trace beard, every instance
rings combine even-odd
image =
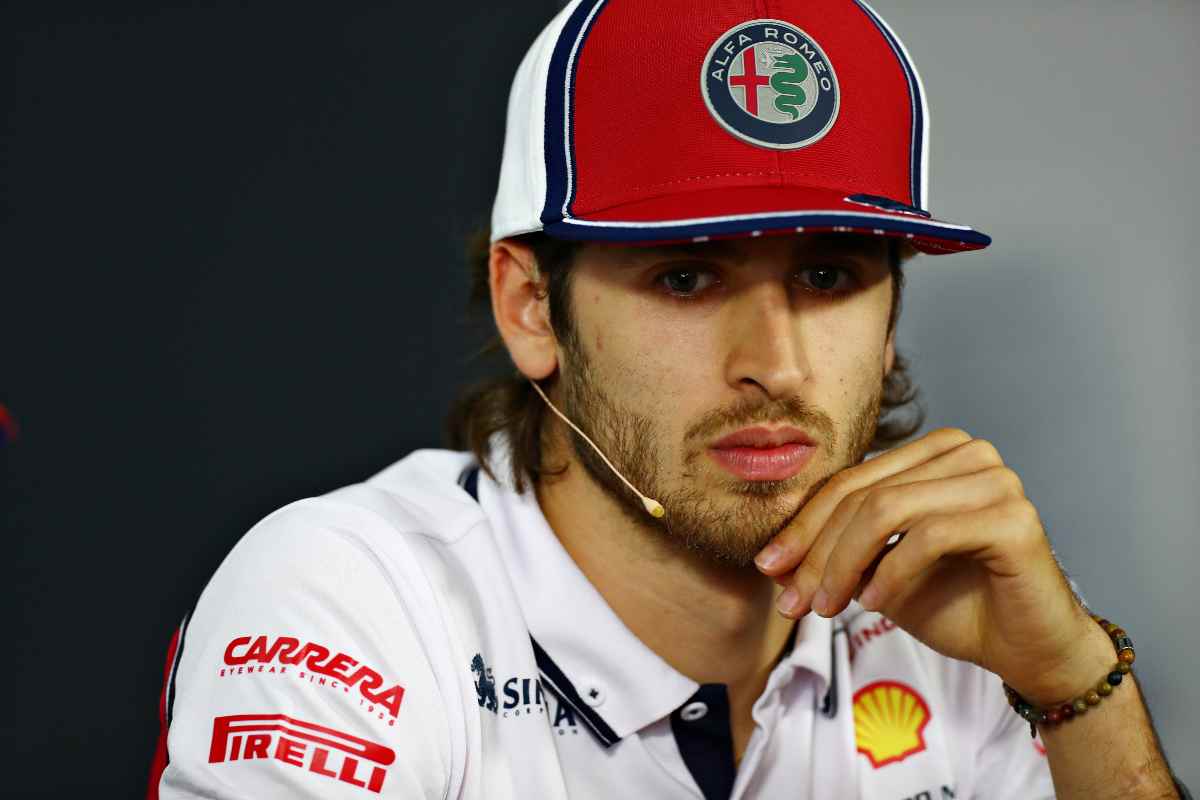
[[[684,432],[682,468],[678,480],[670,481],[662,455],[671,452],[665,432],[652,418],[625,406],[605,391],[594,367],[576,341],[567,346],[570,370],[559,373],[564,411],[638,490],[662,503],[667,514],[659,520],[647,515],[640,498],[628,489],[586,441],[572,430],[570,436],[573,452],[593,481],[608,494],[631,524],[665,534],[673,543],[727,566],[752,567],[754,556],[794,519],[797,514],[836,473],[863,460],[877,431],[883,387],[882,380],[850,417],[843,456],[840,461],[836,427],[826,414],[797,397],[749,400],[707,413]],[[747,481],[723,474],[715,490],[696,488],[698,460],[706,459],[705,442],[719,432],[752,424],[781,422],[817,433],[818,445],[830,458],[830,467],[811,484],[800,500],[789,499],[804,482],[803,472],[782,481]]]

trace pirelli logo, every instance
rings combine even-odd
[[[395,752],[388,747],[320,725],[299,720],[280,714],[242,714],[214,718],[209,763],[272,759],[376,793],[381,792],[387,773],[386,768],[395,761]]]

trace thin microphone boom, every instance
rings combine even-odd
[[[662,518],[665,514],[665,509],[657,500],[647,497],[636,489],[620,472],[601,451],[595,443],[561,412],[553,404],[537,383],[529,380],[533,387],[555,414],[586,441],[613,472],[630,490],[640,498],[645,509],[650,515],[656,518]]]

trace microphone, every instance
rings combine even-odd
[[[656,518],[662,518],[665,514],[665,509],[657,500],[647,497],[636,489],[617,469],[601,451],[596,444],[560,411],[554,405],[536,382],[529,380],[533,387],[555,414],[586,441],[613,472],[630,490],[640,498],[645,509],[650,515]]]

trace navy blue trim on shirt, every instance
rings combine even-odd
[[[477,502],[479,502],[478,491],[478,481],[480,469],[478,466],[471,466],[460,474],[458,481],[459,485]]]
[[[670,718],[672,730],[684,761],[706,800],[727,800],[732,792],[736,776],[736,770],[727,687],[723,684],[703,684],[692,697],[672,713]],[[699,718],[686,719],[683,712],[696,703],[702,703],[708,708]]]
[[[584,701],[568,678],[531,635],[530,639],[543,685],[571,708],[584,722],[604,747],[608,747],[618,742],[620,738],[598,713]]]

